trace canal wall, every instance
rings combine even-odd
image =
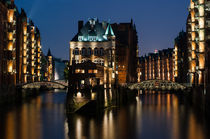
[[[40,90],[36,89],[19,89],[13,86],[10,86],[6,88],[1,88],[0,91],[0,105],[12,105],[18,103],[20,103],[25,100],[29,98],[34,97],[40,94]]]
[[[15,87],[13,86],[6,86],[8,87],[4,87],[0,88],[0,105],[7,103],[11,103],[17,100],[18,96],[19,97]]]
[[[202,88],[204,87],[195,87],[191,89],[191,92],[190,90],[187,96],[188,100],[191,101],[193,108],[197,110],[204,115],[209,116],[210,116],[210,87],[208,87],[205,89]]]

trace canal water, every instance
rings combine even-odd
[[[57,90],[58,91],[48,91],[43,93],[35,98],[26,101],[19,105],[13,106],[5,106],[0,108],[0,139],[75,139],[73,138],[80,139],[210,139],[210,126],[208,123],[208,119],[200,113],[193,109],[191,106],[183,97],[168,93],[156,93],[152,92],[137,96],[135,101],[123,106],[108,108],[98,115],[83,115],[73,114],[67,116],[65,108],[66,92]]]

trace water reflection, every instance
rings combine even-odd
[[[58,93],[53,93],[49,92],[40,96],[37,97],[25,103],[20,106],[3,108],[0,109],[0,138],[3,139],[31,139],[54,138],[64,138],[65,133],[64,135],[65,105],[64,105],[66,93],[61,91]]]
[[[49,92],[24,103],[20,106],[5,108],[0,110],[0,139],[43,139],[47,138],[54,139],[72,138],[81,139],[85,138],[98,139],[133,139],[144,138],[148,139],[152,138],[169,139],[205,139],[209,138],[209,127],[206,118],[199,113],[192,109],[183,97],[168,93],[156,92],[149,92],[145,93],[139,92],[135,102],[132,103],[125,106],[121,106],[108,108],[103,112],[92,116],[72,114],[67,116],[65,114],[65,103],[66,93],[61,91],[54,92]],[[109,89],[104,92],[103,100],[106,104],[110,98],[114,97],[114,93]],[[96,96],[96,92],[91,92],[90,98],[95,99]]]
[[[184,102],[182,98],[173,94],[167,93],[155,92],[151,92],[136,97],[136,102],[126,106],[109,109],[107,109],[102,115],[92,116],[72,115],[68,117],[69,129],[69,138],[89,138],[93,139],[95,138],[110,139],[121,138],[119,139],[134,138],[151,138],[172,139],[176,139],[180,138],[187,139],[203,139],[208,138],[208,134],[205,123],[201,123],[197,120],[196,113],[189,107]],[[105,99],[107,98],[109,91],[105,91]]]

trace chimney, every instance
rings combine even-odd
[[[81,29],[82,29],[84,22],[82,21],[78,21],[78,32],[79,34]]]

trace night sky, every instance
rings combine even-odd
[[[111,23],[116,22],[130,22],[132,17],[137,27],[139,39],[140,54],[143,55],[147,53],[152,52],[156,49],[160,50],[166,48],[173,47],[174,39],[182,29],[185,30],[186,19],[188,13],[187,9],[189,5],[190,0],[102,0],[35,0],[14,0],[19,9],[24,8],[29,18],[31,18],[34,22],[39,28],[41,32],[42,40],[42,45],[45,55],[47,51],[50,48],[53,55],[60,58],[68,59],[69,55],[69,42],[72,38],[77,32],[77,24],[78,20],[83,20],[87,21],[88,17],[97,17],[100,21],[104,20],[108,21],[110,19]]]

